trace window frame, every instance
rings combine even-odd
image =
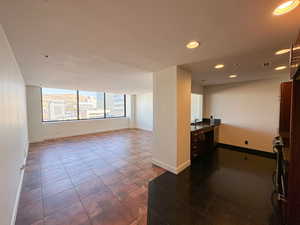
[[[124,111],[123,116],[119,116],[107,117],[106,108],[106,92],[102,92],[104,93],[104,117],[94,118],[80,119],[79,114],[80,113],[79,94],[80,90],[76,90],[76,96],[77,114],[77,119],[63,120],[52,120],[46,121],[44,120],[43,101],[43,87],[40,88],[41,106],[41,119],[42,123],[49,123],[68,122],[80,121],[91,120],[99,120],[108,119],[119,118],[123,118],[127,117],[126,106],[127,106],[126,99],[126,94],[123,94],[123,99]],[[69,89],[64,89],[67,90],[71,90]]]
[[[124,104],[123,116],[115,116],[107,117],[106,112],[106,92],[104,92],[104,107],[105,117],[103,117],[107,119],[112,118],[120,118],[128,116],[126,114],[126,94],[123,94],[123,106]],[[112,93],[110,94],[114,94],[116,93]]]

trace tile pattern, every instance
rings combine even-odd
[[[273,225],[278,224],[278,218],[274,212],[271,204],[272,184],[272,174],[275,168],[276,160],[224,149],[219,149],[207,155],[192,162],[192,165],[177,176],[167,172],[151,181],[149,185],[148,206],[148,225],[254,225]]]
[[[152,133],[144,131],[131,129],[118,131],[58,139],[31,145],[28,158],[16,221],[16,225],[143,225],[147,224],[148,182],[166,171],[151,164]]]

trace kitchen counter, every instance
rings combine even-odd
[[[199,124],[197,125],[191,125],[191,132],[202,130],[203,131],[209,131],[213,129],[215,129],[213,128],[217,125],[203,124]]]
[[[191,127],[191,132],[202,130],[205,131],[209,131],[215,128],[215,127],[220,125],[220,123],[216,122],[211,124],[210,122],[200,122],[198,123],[196,124],[198,125],[193,125],[189,126]]]
[[[218,132],[218,128],[222,121],[218,120],[214,120],[211,124],[210,120],[204,120],[203,122],[199,122],[195,125],[193,124],[192,123],[190,127],[191,131],[191,159],[193,159],[206,153],[211,151],[212,150],[217,146]]]

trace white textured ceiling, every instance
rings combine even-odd
[[[229,73],[237,73],[240,77],[233,81],[241,81],[266,78],[281,75],[288,72],[274,72],[273,67],[277,65],[287,64],[288,55],[280,56],[274,56],[274,52],[279,49],[288,47],[297,34],[299,28],[300,14],[300,7],[286,15],[277,17],[272,15],[272,11],[279,1],[275,0],[217,0],[130,0],[126,1],[106,0],[3,0],[0,4],[0,21],[5,30],[16,55],[27,84],[51,87],[76,88],[91,90],[99,90],[136,93],[151,90],[152,84],[151,72],[173,65],[182,65],[193,72],[193,80],[200,82],[205,79],[205,85],[233,82],[227,77]],[[192,39],[202,42],[199,48],[192,50],[185,49],[185,44]],[[220,71],[215,71],[212,66],[218,63],[225,63],[226,67]],[[267,68],[262,67],[264,62],[270,62],[271,66]]]

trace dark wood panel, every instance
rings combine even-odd
[[[192,131],[191,134],[191,159],[196,158],[194,157],[200,156],[214,149],[215,143],[214,135],[216,127],[208,127],[210,128],[205,129],[207,128]]]
[[[291,79],[300,79],[300,49],[298,49],[300,46],[300,31],[297,39],[291,47],[290,56],[290,73]]]
[[[280,107],[280,114],[279,133],[280,135],[283,139],[285,146],[288,147],[289,146],[290,138],[290,124],[291,104],[292,84],[292,82],[285,82],[281,83],[281,88]]]
[[[290,155],[289,177],[288,180],[288,225],[300,225],[300,80],[294,80],[292,87],[292,97],[291,124]]]

